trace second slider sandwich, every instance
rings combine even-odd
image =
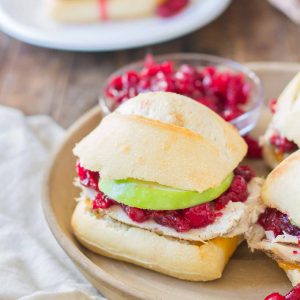
[[[300,176],[300,149],[292,154],[278,165],[268,176],[262,188],[262,199],[267,207],[265,211],[259,216],[258,223],[254,225],[248,233],[248,243],[251,248],[261,250],[274,259],[275,259],[279,266],[283,269],[294,286],[300,283]]]
[[[241,236],[257,221],[258,215],[265,209],[259,198],[261,181],[248,166],[238,167],[248,148],[236,129],[208,108],[187,97],[171,93],[158,92],[141,94],[123,104],[113,113],[105,117],[100,124],[74,148],[74,154],[78,157],[76,185],[80,187],[82,192],[72,219],[72,226],[76,236],[82,244],[96,253],[145,267],[181,279],[197,281],[205,281],[220,278],[227,262],[241,241]]]

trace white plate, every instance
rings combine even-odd
[[[0,28],[6,33],[22,41],[32,44],[44,47],[67,50],[86,51],[101,51],[125,49],[147,45],[169,40],[186,34],[204,26],[219,16],[230,4],[231,0],[194,0],[193,4],[180,14],[170,19],[163,19],[156,17],[145,19],[130,21],[100,23],[88,25],[63,25],[55,22],[48,17],[43,7],[44,0],[0,0]]]

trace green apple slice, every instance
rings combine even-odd
[[[228,189],[233,179],[233,174],[231,173],[218,187],[208,189],[201,193],[194,191],[189,191],[172,188],[155,183],[132,179],[120,180],[116,180],[101,178],[99,182],[99,189],[109,197],[120,203],[133,207],[152,210],[174,210],[187,208],[214,200]]]

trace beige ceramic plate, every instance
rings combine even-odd
[[[284,274],[275,263],[259,252],[251,254],[244,243],[237,251],[226,268],[222,279],[207,283],[196,283],[182,281],[134,266],[126,263],[120,262],[96,255],[82,247],[75,239],[71,231],[70,220],[75,204],[74,198],[78,195],[78,191],[72,184],[75,173],[75,160],[71,151],[75,143],[77,142],[99,123],[102,116],[98,106],[86,114],[70,128],[63,143],[53,159],[46,183],[44,202],[44,211],[50,227],[58,242],[90,282],[102,293],[110,299],[165,299],[236,300],[246,300],[263,299],[269,292],[276,291],[285,292],[290,289],[290,285]],[[260,77],[264,84],[266,99],[276,97],[285,85],[300,68],[300,65],[275,63],[254,63],[249,65]],[[268,116],[262,118],[262,122],[257,131],[262,131]],[[262,171],[266,170],[261,162],[254,163]]]

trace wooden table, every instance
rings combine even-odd
[[[39,48],[22,43],[0,33],[0,104],[7,105],[21,109],[27,114],[49,114],[63,126],[67,127],[86,111],[97,103],[98,92],[102,83],[112,71],[129,62],[141,58],[148,52],[159,54],[173,52],[200,52],[220,55],[240,61],[300,61],[300,27],[291,22],[283,15],[272,7],[264,0],[233,0],[232,5],[221,17],[206,27],[191,34],[173,41],[154,46],[125,51],[106,53],[81,53],[57,51]]]

